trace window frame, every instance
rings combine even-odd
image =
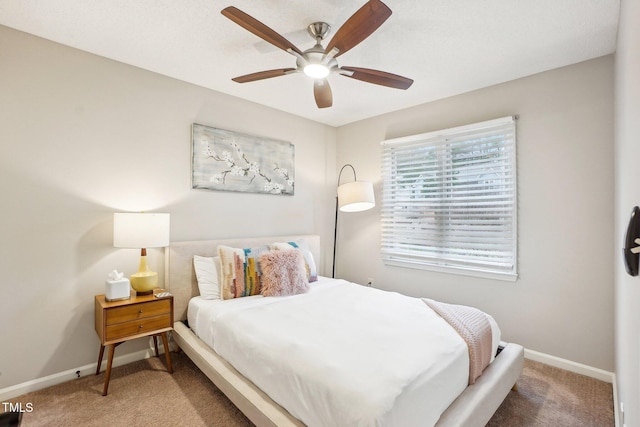
[[[497,119],[426,133],[382,141],[382,186],[381,231],[381,253],[384,264],[390,265],[478,277],[510,281],[516,281],[518,277],[518,254],[517,163],[516,149],[517,145],[516,126],[517,116],[508,116]],[[506,224],[503,234],[509,235],[511,240],[510,251],[504,251],[510,255],[511,266],[505,265],[499,268],[491,267],[488,261],[484,265],[479,261],[482,257],[468,257],[465,253],[458,259],[452,255],[435,257],[432,252],[424,251],[432,255],[421,255],[420,250],[400,249],[402,237],[397,236],[396,224],[400,222],[396,213],[398,204],[394,205],[392,199],[399,197],[400,187],[402,178],[397,179],[397,170],[393,164],[393,149],[431,150],[449,152],[449,159],[432,161],[427,165],[436,165],[442,169],[449,162],[448,171],[455,171],[451,154],[453,146],[461,141],[476,141],[482,133],[503,128],[505,137],[500,138],[500,148],[505,150],[501,153],[500,164],[505,166],[510,172],[508,179],[503,177],[505,190],[500,194],[511,206],[504,216],[511,218],[500,222]],[[453,247],[451,235],[445,236],[455,222],[449,218],[443,221],[439,220],[444,226],[424,233],[432,233],[427,238],[430,248],[440,248],[440,253],[453,251]],[[448,184],[443,180],[436,191],[429,193],[435,195],[450,194],[451,190],[443,191],[447,185],[451,186],[452,179]],[[420,212],[419,228],[427,224],[427,216]],[[479,147],[486,146],[486,142],[479,142],[469,147]],[[438,206],[448,210],[452,204],[449,202]],[[493,238],[479,243],[485,245],[496,240]],[[438,215],[431,211],[433,216],[432,229]],[[440,240],[444,243],[439,247],[432,242]],[[491,211],[486,211],[483,216],[487,217]],[[481,189],[471,194],[477,196]],[[498,178],[491,182],[500,182]],[[462,252],[465,248],[457,248]],[[469,167],[469,161],[464,166]]]

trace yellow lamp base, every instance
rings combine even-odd
[[[137,295],[147,295],[152,294],[154,289],[157,288],[158,281],[158,277],[157,273],[149,270],[146,261],[146,255],[142,255],[140,259],[139,269],[137,273],[131,274],[130,279],[131,287],[136,291]]]
[[[158,281],[158,277],[156,272],[143,272],[142,274],[139,272],[130,276],[131,287],[136,291],[137,295],[147,295],[152,294],[154,289],[157,288]]]

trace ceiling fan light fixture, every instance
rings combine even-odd
[[[306,75],[315,79],[321,79],[327,77],[330,73],[330,69],[326,66],[322,64],[310,63],[305,66],[303,70]]]

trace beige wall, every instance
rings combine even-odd
[[[625,418],[624,422],[627,427],[640,425],[640,277],[632,277],[626,274],[623,265],[621,246],[632,208],[636,205],[640,206],[640,169],[639,165],[640,155],[640,29],[637,25],[640,21],[640,2],[626,0],[621,3],[620,22],[616,60],[616,215],[615,246],[614,244],[616,285],[616,366],[618,389],[618,399],[624,406]]]
[[[242,236],[302,233],[316,233],[329,243],[333,237],[333,197],[336,132],[333,128],[43,40],[0,26],[0,213],[0,389],[96,362],[99,344],[93,324],[93,295],[103,293],[106,276],[114,267],[130,275],[137,269],[138,251],[112,248],[112,212],[145,210],[171,213],[171,240],[188,240]],[[192,190],[190,182],[190,127],[193,122],[294,143],[297,170],[295,196],[272,196]],[[116,356],[136,351],[147,345],[144,339],[118,347]],[[148,250],[155,271],[163,272],[162,250]],[[330,250],[323,260],[330,264]]]
[[[614,310],[613,297],[613,204],[614,196],[613,57],[608,56],[348,125],[338,128],[338,166],[348,162],[355,166],[359,179],[373,181],[380,201],[380,140],[462,125],[509,115],[520,115],[517,125],[517,148],[519,203],[519,279],[516,283],[474,278],[383,265],[379,254],[380,228],[380,205],[373,210],[340,216],[338,275],[363,284],[367,278],[374,278],[374,286],[418,296],[427,296],[450,302],[477,306],[491,313],[501,326],[504,339],[520,343],[527,348],[609,371],[614,370],[613,331]]]

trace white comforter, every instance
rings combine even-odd
[[[189,310],[189,323],[198,336],[275,401],[308,426],[430,426],[436,423],[441,414],[467,386],[469,361],[467,348],[461,337],[441,318],[419,299],[365,287],[341,280],[321,278],[307,294],[287,297],[248,297],[226,301],[197,301],[198,311]]]

